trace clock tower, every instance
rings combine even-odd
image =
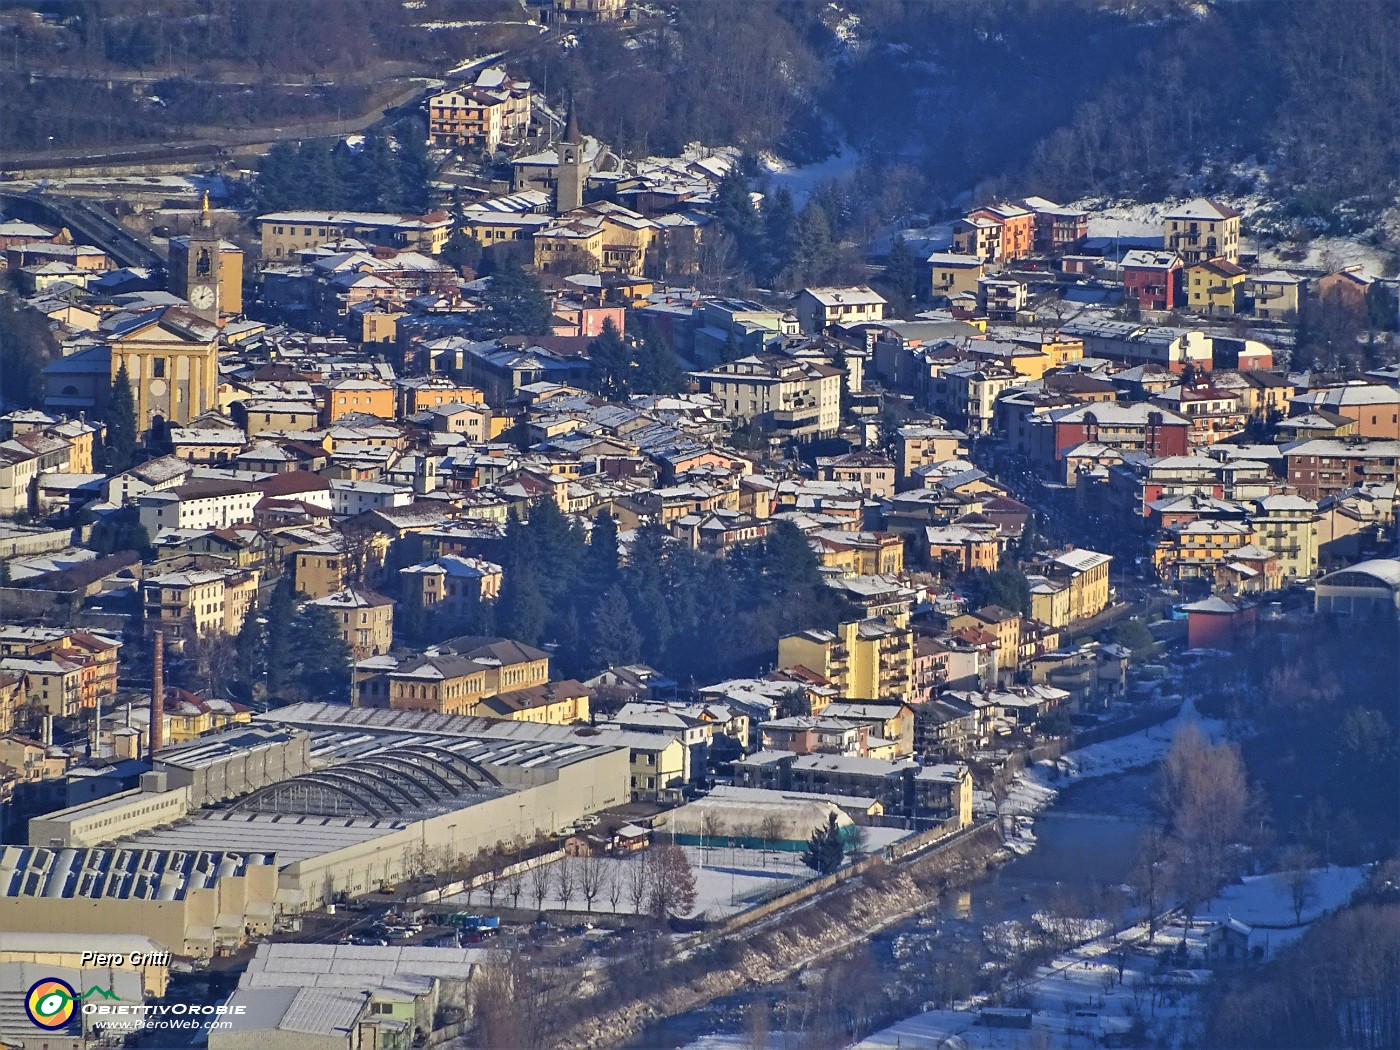
[[[174,275],[182,287],[177,292],[190,303],[191,311],[207,320],[217,323],[220,311],[219,281],[221,258],[221,239],[214,230],[209,214],[207,192],[202,199],[200,219],[187,240],[182,260],[172,251],[172,262],[178,267]]]

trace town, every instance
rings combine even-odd
[[[1222,982],[1282,981],[1292,958],[1371,910],[1394,932],[1396,618],[1400,611],[1400,327],[1393,265],[1282,263],[1229,193],[1164,196],[1141,222],[1101,203],[990,192],[864,233],[840,218],[840,190],[724,142],[651,156],[621,147],[577,95],[533,80],[510,50],[469,60],[359,132],[281,142],[247,161],[5,162],[0,223],[0,1041],[25,1046],[165,1045],[114,1008],[48,1024],[26,999],[49,978],[131,1004],[208,1003],[222,1019],[182,1045],[364,1047],[665,1046],[845,1046],[1256,1045],[1247,998],[1208,1005]],[[646,25],[649,10],[622,0],[553,0],[529,8],[544,36]],[[1076,808],[1092,789],[1135,809],[1111,850],[1055,819],[1128,820]]]

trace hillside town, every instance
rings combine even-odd
[[[970,876],[1034,850],[1033,818],[1068,778],[1099,775],[1084,756],[1146,744],[1145,758],[1099,769],[1115,775],[1179,754],[1183,737],[1213,755],[1238,707],[1285,690],[1283,679],[1245,666],[1261,639],[1380,629],[1400,611],[1400,384],[1395,277],[1349,264],[1327,269],[1261,263],[1240,210],[1218,196],[1165,202],[1159,229],[1096,235],[1097,210],[1035,196],[996,199],[886,233],[887,248],[818,236],[812,205],[738,147],[695,145],[679,156],[627,156],[579,104],[488,58],[428,91],[410,107],[426,137],[350,135],[318,159],[290,150],[242,172],[21,179],[0,200],[5,352],[35,362],[29,386],[0,389],[0,1035],[37,1047],[19,1002],[42,973],[150,1004],[195,981],[233,1014],[198,1045],[343,1047],[604,1045],[638,974],[723,955],[745,938],[864,908],[860,887],[936,885],[922,900],[886,891],[860,937],[918,913]],[[1219,885],[1293,870],[1263,858],[1229,867],[1223,843],[1173,864],[1219,874],[1219,884],[1160,889],[1073,935],[1045,933],[1037,965],[1134,973],[1175,1002],[1213,970],[1268,958],[1263,883],[1241,883],[1238,914],[1220,910]],[[994,957],[995,987],[959,982],[836,1028],[845,1044],[1034,1046],[1032,1029],[1073,1033],[1078,1001],[1032,1008],[1025,943]],[[395,180],[422,163],[423,209],[364,209],[331,168],[371,172],[382,147]],[[1361,891],[1360,861],[1328,860],[1290,929]],[[1117,1005],[1081,1019],[1088,1045],[1152,1045],[1121,987]],[[141,1025],[84,1009],[46,1047],[117,1045]],[[632,19],[630,4],[556,0],[564,23]],[[553,997],[578,959],[591,991],[569,1010]],[[73,198],[107,218],[69,221]]]

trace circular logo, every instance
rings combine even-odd
[[[30,987],[25,1000],[26,1013],[33,1024],[41,1029],[56,1030],[66,1026],[74,1015],[76,996],[74,989],[64,980],[49,978],[38,981]]]

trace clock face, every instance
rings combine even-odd
[[[189,298],[191,305],[198,309],[207,309],[213,306],[215,302],[215,294],[212,288],[205,286],[201,286],[191,289]]]

